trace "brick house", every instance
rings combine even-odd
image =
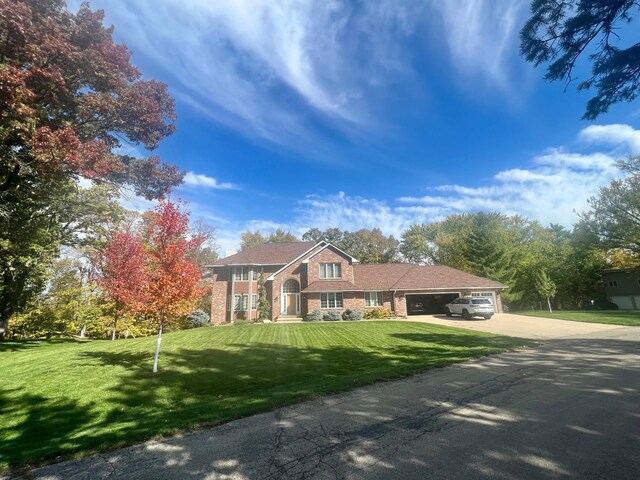
[[[421,314],[443,313],[445,304],[454,298],[464,295],[485,296],[491,298],[497,312],[502,311],[500,292],[506,287],[500,283],[444,266],[422,266],[404,263],[360,265],[352,256],[327,242],[322,241],[317,243],[305,242],[267,243],[218,260],[212,267],[213,273],[211,320],[216,325],[240,319],[253,319],[257,318],[258,280],[260,273],[264,273],[267,297],[271,307],[271,320],[286,317],[302,317],[313,309],[342,311],[351,308],[364,309],[382,307],[389,309],[398,317]]]

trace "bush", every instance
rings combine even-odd
[[[188,315],[187,319],[189,323],[192,328],[204,327],[210,324],[210,318],[208,314],[200,309],[195,310],[195,311]]]
[[[357,309],[348,309],[344,311],[342,315],[342,319],[346,321],[353,320],[361,320],[363,317],[363,313],[361,310]]]
[[[394,313],[390,309],[386,308],[379,307],[377,308],[369,309],[365,310],[364,315],[364,319],[386,319],[394,317]]]
[[[341,312],[337,311],[329,311],[325,313],[324,312],[323,319],[325,321],[339,321],[343,318]]]
[[[252,320],[239,318],[240,319],[236,319],[233,323],[235,325],[252,325],[254,322]]]
[[[316,309],[306,314],[303,320],[306,322],[314,322],[321,321],[323,318],[323,314],[320,310]]]

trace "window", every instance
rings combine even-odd
[[[609,281],[608,284],[610,287],[617,287],[618,285],[617,281],[613,280],[615,281]]]
[[[299,284],[296,280],[292,279],[288,279],[283,285],[283,293],[298,293],[300,292],[300,288]]]
[[[341,278],[341,263],[325,263],[320,265],[320,278],[322,279]]]
[[[234,311],[246,311],[248,308],[248,295],[244,294],[240,294],[238,295],[234,295]]]
[[[325,309],[332,308],[343,308],[343,294],[340,292],[330,292],[328,293],[321,293],[321,308]]]
[[[256,310],[257,308],[258,295],[256,294],[252,294],[251,309],[252,310]]]
[[[235,267],[234,274],[234,280],[237,281],[248,281],[249,279],[249,267]]]
[[[257,281],[259,276],[259,274],[257,270],[253,270],[252,273],[252,279],[253,281]]]
[[[377,292],[365,292],[365,307],[383,307],[383,292],[379,291]]]

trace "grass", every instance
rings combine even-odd
[[[541,310],[543,311],[532,311],[512,312],[515,314],[572,321],[593,323],[610,324],[632,326],[640,326],[640,311],[632,311],[628,310],[620,311],[557,311],[552,312]]]
[[[387,321],[361,323],[268,325],[204,328],[167,334],[163,339],[159,374],[152,375],[151,370],[155,337],[115,341],[63,342],[32,341],[0,343],[0,459],[0,471],[11,471],[126,445],[177,432],[227,421],[323,394],[348,390],[358,386],[471,359],[527,344],[525,340],[412,322]]]

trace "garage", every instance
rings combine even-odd
[[[445,305],[460,296],[459,292],[453,293],[421,294],[409,294],[405,295],[407,307],[407,315],[445,314]]]

